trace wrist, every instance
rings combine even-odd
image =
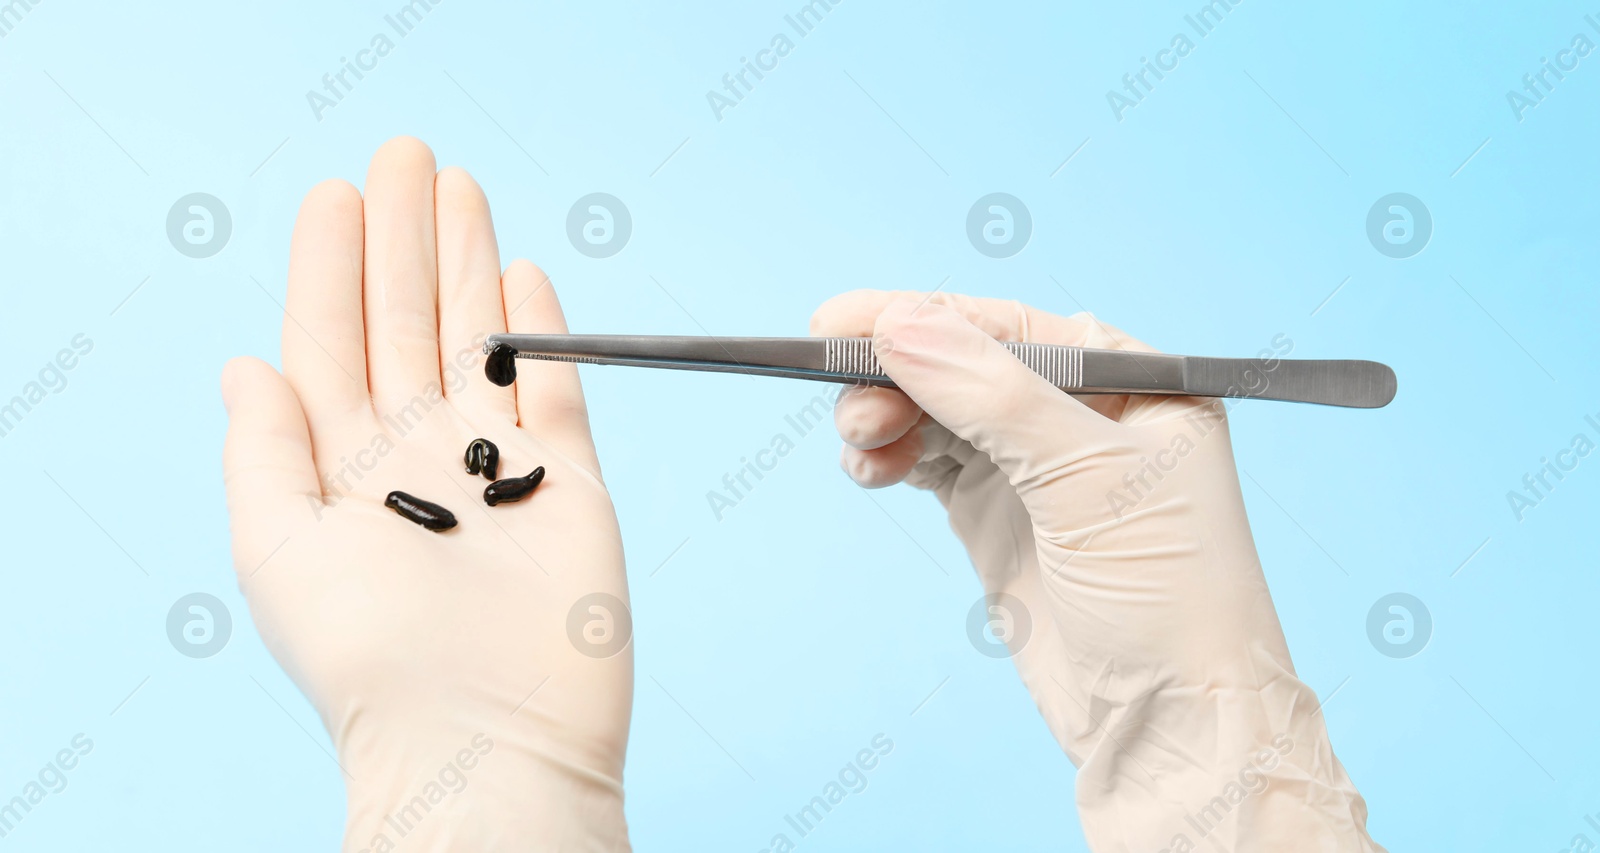
[[[396,749],[362,751],[374,761],[342,749],[341,764],[347,773],[348,809],[344,846],[345,851],[404,851],[520,849],[527,850],[625,851],[629,849],[620,780],[528,748],[511,736],[476,733],[445,749],[413,739]]]
[[[1078,799],[1085,829],[1095,850],[1227,849],[1251,847],[1321,851],[1382,851],[1366,834],[1366,804],[1333,752],[1316,695],[1289,670],[1276,670],[1255,687],[1188,685],[1155,691],[1108,715],[1079,772]]]

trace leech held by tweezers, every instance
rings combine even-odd
[[[487,348],[487,358],[485,364],[485,376],[494,384],[501,387],[509,386],[515,381],[517,372],[515,362],[516,350],[503,344],[496,343]]]

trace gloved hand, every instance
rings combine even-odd
[[[225,368],[221,388],[230,419],[224,463],[236,569],[255,623],[267,646],[317,709],[337,749],[349,796],[344,850],[627,850],[621,782],[632,695],[632,655],[623,556],[616,518],[600,476],[577,373],[571,364],[523,362],[516,387],[498,388],[483,377],[482,335],[494,331],[565,332],[554,288],[537,268],[522,260],[501,271],[486,197],[465,171],[435,171],[432,153],[416,139],[399,138],[384,145],[372,160],[364,199],[350,184],[330,180],[309,192],[295,227],[283,333],[283,376],[258,359],[237,358]],[[463,451],[479,436],[500,446],[500,477],[523,476],[541,464],[548,474],[531,498],[490,508],[481,497],[488,480],[464,471]],[[388,492],[402,490],[452,509],[460,525],[442,534],[426,530],[383,506]]]
[[[1366,806],[1331,750],[1316,694],[1297,678],[1253,544],[1220,400],[1147,396],[1069,397],[1027,369],[995,340],[1151,351],[1148,347],[1086,315],[1063,318],[1010,302],[955,296],[859,291],[827,301],[812,318],[813,335],[872,336],[880,363],[903,391],[865,387],[845,393],[835,410],[846,472],[863,487],[882,487],[902,480],[936,494],[980,575],[995,633],[1005,639],[1027,688],[1065,753],[1078,766],[1077,797],[1084,832],[1095,851],[1230,850],[1379,851],[1365,831]]]

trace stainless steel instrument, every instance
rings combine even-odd
[[[1397,386],[1396,374],[1385,364],[1359,360],[1236,359],[1135,352],[1032,343],[1001,342],[1023,364],[1061,390],[1074,394],[1147,394],[1264,399],[1360,408],[1382,408],[1394,398]],[[504,346],[517,358],[785,377],[839,383],[894,387],[873,353],[871,338],[803,338],[616,335],[550,335],[492,334],[486,340],[485,353]]]

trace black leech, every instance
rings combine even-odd
[[[439,505],[416,497],[401,491],[392,491],[386,498],[384,505],[393,510],[402,517],[432,531],[443,531],[457,526],[457,521],[453,513]]]
[[[485,365],[485,376],[494,384],[501,387],[509,386],[515,381],[516,375],[515,356],[517,351],[504,344],[496,343],[488,354]]]
[[[525,477],[498,480],[488,485],[484,492],[484,500],[490,507],[500,503],[520,501],[531,494],[543,480],[545,473],[544,467],[540,466]]]
[[[497,477],[499,454],[497,446],[492,442],[484,438],[477,438],[468,445],[464,458],[466,472],[470,474],[483,474],[492,481]]]

